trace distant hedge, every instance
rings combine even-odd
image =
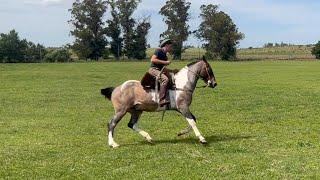
[[[61,48],[63,49],[58,49],[52,50],[47,53],[44,58],[44,61],[49,62],[70,62],[71,60],[71,55],[67,48]]]
[[[317,59],[320,59],[320,41],[319,41],[312,50],[312,53],[315,57],[316,56]]]

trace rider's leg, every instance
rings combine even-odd
[[[170,102],[166,100],[167,84],[168,86],[169,81],[168,77],[163,73],[162,73],[159,80],[160,82],[160,87],[159,96],[160,100],[159,102],[160,106],[162,106],[166,104],[170,103]],[[149,73],[155,77],[159,76],[160,72],[161,71],[154,68],[150,68],[149,71]]]
[[[166,75],[162,74],[160,78],[160,87],[159,96],[160,100],[159,102],[160,106],[162,106],[166,104],[170,103],[170,101],[167,101],[166,98],[167,88],[169,81],[168,77]]]

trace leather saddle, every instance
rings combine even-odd
[[[149,90],[155,90],[156,86],[156,83],[158,83],[158,90],[160,90],[160,81],[156,82],[156,77],[152,76],[149,72],[146,72],[141,81],[141,85],[142,85],[144,89]],[[169,82],[167,88],[168,89],[175,89],[175,84],[173,78],[173,77],[175,73],[171,72],[173,73],[170,72],[169,74],[170,74],[168,78],[169,78]]]

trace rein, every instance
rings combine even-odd
[[[188,68],[184,67],[183,69],[187,69],[189,72],[193,73],[196,77],[201,79],[205,81],[206,81],[205,77],[201,76],[200,74],[193,71]],[[187,89],[175,88],[175,90],[183,91],[187,91],[193,93],[193,90]],[[198,87],[195,88],[205,88],[209,86],[210,82],[210,80],[207,80],[207,85],[202,86]],[[209,78],[210,78],[210,76],[208,70],[207,65],[205,66],[206,72],[207,74]]]
[[[187,70],[195,75],[197,75],[195,76],[205,81],[207,81],[207,85],[199,87],[195,87],[198,88],[204,88],[208,87],[211,82],[210,80],[205,79],[206,78],[200,75],[200,74],[193,71],[188,68],[184,67],[184,69],[188,69]],[[208,78],[209,79],[211,79],[210,74],[209,75],[207,64],[205,64],[205,68]]]

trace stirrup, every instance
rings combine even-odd
[[[166,100],[161,101],[159,103],[160,107],[170,104],[170,101]]]

